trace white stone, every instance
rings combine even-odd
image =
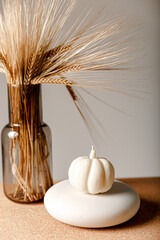
[[[48,212],[51,216],[64,223],[76,226],[82,227],[93,228],[97,228],[113,226],[124,222],[128,220],[134,216],[138,210],[140,205],[140,200],[138,194],[128,185],[122,182],[115,180],[113,186],[108,192],[95,195],[86,194],[79,191],[70,184],[69,180],[65,180],[52,186],[47,192],[44,198],[44,204]]]

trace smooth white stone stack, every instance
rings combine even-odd
[[[69,180],[65,180],[51,187],[47,192],[44,198],[44,204],[48,212],[51,216],[64,223],[76,226],[90,228],[99,228],[112,226],[123,223],[131,218],[135,215],[139,208],[140,204],[140,200],[138,195],[131,187],[124,183],[119,181],[115,180],[113,186],[108,192],[100,194],[94,195],[86,194],[79,191],[70,184]]]

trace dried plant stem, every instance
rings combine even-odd
[[[36,168],[35,176],[36,188],[36,196],[37,198],[41,198],[41,195],[39,187],[39,168],[38,153],[38,147],[37,140],[35,140],[35,154]],[[35,127],[35,139],[37,139],[37,130]]]
[[[39,107],[37,104],[37,97],[39,93],[39,86],[27,86],[13,85],[9,84],[9,90],[10,118],[10,123],[13,131],[19,134],[10,139],[10,158],[11,162],[12,172],[16,180],[16,185],[11,197],[15,200],[20,201],[36,201],[41,199],[44,195],[47,190],[52,184],[52,179],[47,160],[48,154],[48,147],[46,137],[44,133],[42,128],[40,127],[41,115]]]

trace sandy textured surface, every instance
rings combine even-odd
[[[46,211],[44,207],[43,202],[39,203],[31,204],[21,204],[15,203],[10,200],[6,198],[3,192],[2,183],[0,186],[0,240],[70,240],[117,240],[160,240],[160,178],[148,178],[144,179],[120,179],[125,182],[135,189],[139,193],[141,200],[141,206],[136,216],[127,222],[118,226],[109,228],[101,229],[86,229],[75,227],[70,226],[59,222],[51,217]]]

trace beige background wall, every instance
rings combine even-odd
[[[102,137],[101,143],[97,147],[97,155],[106,157],[114,164],[116,171],[116,177],[141,177],[158,176],[160,172],[160,99],[159,89],[160,89],[158,69],[159,65],[158,58],[158,23],[159,5],[157,0],[114,0],[109,2],[108,12],[106,10],[106,16],[116,14],[124,16],[132,14],[137,19],[143,20],[144,25],[140,34],[142,37],[140,48],[148,55],[142,58],[138,64],[146,66],[145,71],[135,71],[133,76],[129,73],[125,73],[125,78],[132,79],[141,79],[147,86],[148,94],[141,93],[142,99],[133,98],[118,94],[114,94],[98,91],[90,91],[105,102],[112,105],[125,113],[120,112],[96,100],[82,92],[86,101],[103,126],[104,130],[98,129]],[[43,85],[43,109],[44,121],[51,127],[53,138],[53,143],[54,179],[63,179],[67,178],[67,174],[68,168],[72,160],[77,157],[83,155],[88,155],[93,142],[81,118],[64,87],[60,86],[47,85]],[[7,85],[5,77],[0,74],[0,131],[8,120],[7,97]],[[106,1],[92,0],[91,3],[98,5]],[[119,78],[124,78],[124,73],[120,72]],[[0,164],[0,178],[2,181],[1,172],[2,168]],[[82,1],[82,8],[85,7],[85,1]],[[112,78],[112,74],[106,76]],[[109,10],[112,9],[113,13]]]

